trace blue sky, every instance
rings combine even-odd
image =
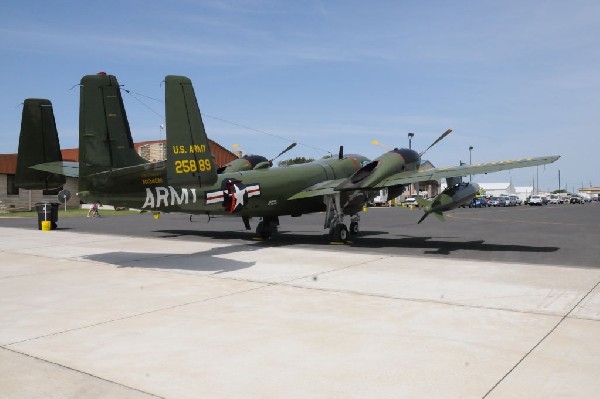
[[[238,1],[63,1],[45,2],[25,0],[0,4],[0,45],[3,94],[0,98],[0,153],[16,153],[22,100],[29,97],[48,98],[53,102],[62,148],[77,147],[79,90],[75,86],[83,75],[105,71],[116,76],[131,93],[123,95],[135,141],[158,139],[164,111],[162,79],[171,73],[192,78],[209,137],[229,148],[235,143],[250,152],[272,157],[292,141],[303,143],[289,155],[319,157],[344,145],[346,153],[359,153],[374,159],[385,149],[370,143],[375,139],[387,147],[408,146],[407,132],[414,132],[413,149],[424,149],[449,127],[455,131],[424,156],[438,166],[450,166],[469,159],[469,146],[473,146],[472,163],[546,155],[563,155],[557,163],[538,169],[540,189],[557,188],[560,168],[562,187],[600,185],[600,168],[598,164],[600,113],[600,3],[596,1],[280,1],[260,0]],[[535,168],[477,176],[475,181],[498,182],[511,180],[517,186],[532,184]]]

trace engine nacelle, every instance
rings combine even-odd
[[[465,203],[470,201],[478,194],[480,187],[475,183],[461,183],[447,188],[438,195],[431,201],[419,200],[419,204],[423,209],[425,213],[419,222],[421,222],[431,213],[435,214],[438,218],[443,219],[442,213],[446,211],[454,209]]]
[[[256,155],[246,155],[246,156],[233,160],[221,168],[217,169],[219,174],[224,173],[229,173],[245,171],[254,169],[257,165],[266,163],[270,162],[264,156]]]
[[[364,166],[339,185],[335,190],[351,190],[371,188],[386,178],[397,173],[407,171],[417,170],[420,165],[420,157],[417,152],[409,149],[395,149],[382,155]]]

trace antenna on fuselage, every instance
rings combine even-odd
[[[343,159],[344,155],[343,146],[340,146],[339,150],[338,157],[340,160]]]

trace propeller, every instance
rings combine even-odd
[[[424,156],[422,155],[436,144],[443,139],[452,132],[452,129],[449,129],[446,131],[439,137],[426,149],[419,154],[419,156]]]
[[[291,144],[285,149],[275,157],[270,160],[269,162],[272,164],[272,162],[290,150],[294,148],[297,144],[295,142]]]

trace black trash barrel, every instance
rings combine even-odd
[[[54,230],[57,228],[58,215],[58,211],[59,203],[47,202],[43,202],[37,203],[35,205],[38,216],[38,230],[42,230],[42,221],[51,221],[51,229]]]

